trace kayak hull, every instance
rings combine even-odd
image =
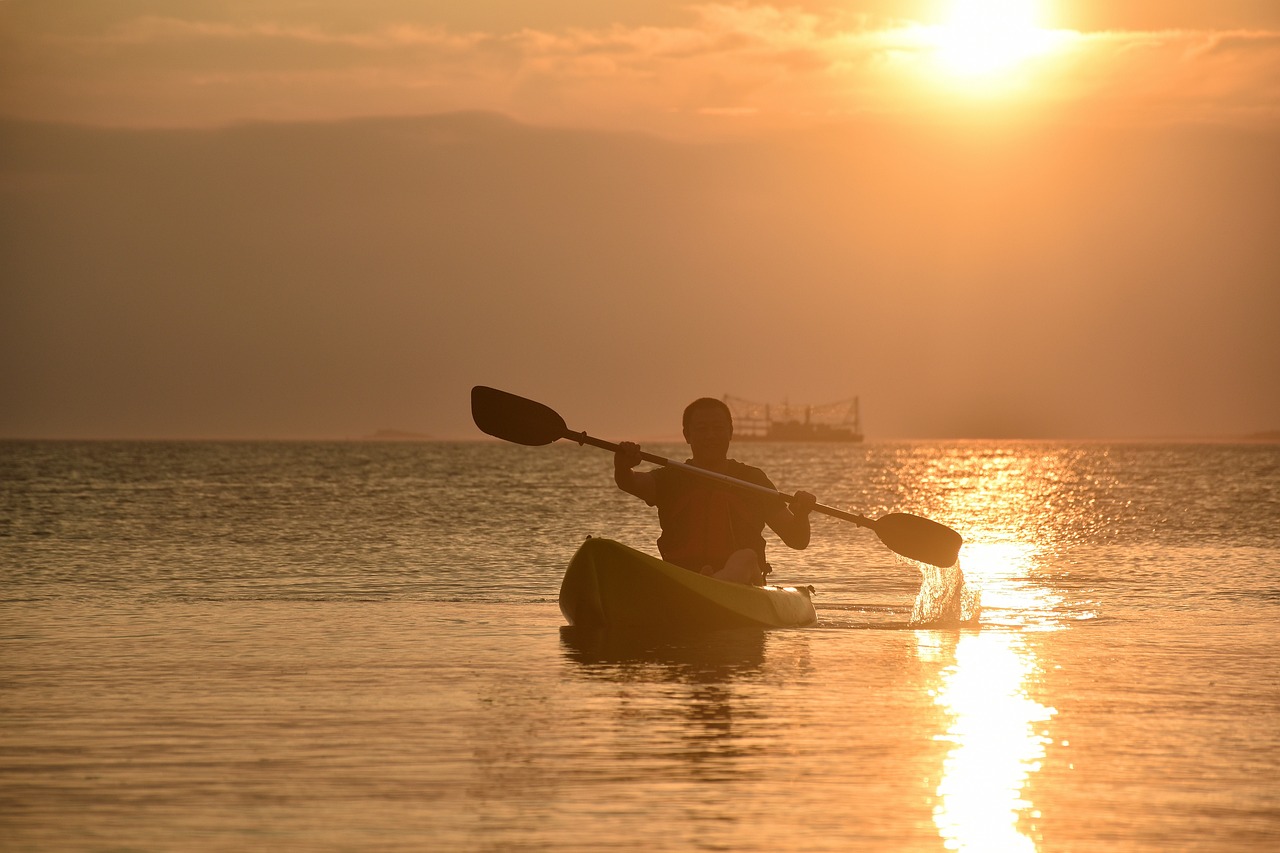
[[[588,538],[572,558],[562,583],[559,598],[560,609],[571,626],[640,629],[715,629],[744,627],[773,628],[803,627],[817,622],[808,587],[757,587],[723,581],[694,573],[608,539]]]

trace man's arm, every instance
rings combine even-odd
[[[815,495],[802,491],[796,491],[794,500],[789,505],[782,503],[766,519],[768,526],[790,547],[797,550],[806,548],[810,541],[811,531],[809,515],[816,501]]]
[[[620,489],[639,498],[652,506],[656,502],[657,492],[656,482],[651,472],[637,472],[632,469],[642,461],[639,445],[631,442],[621,442],[615,454],[615,469],[614,476],[615,482]]]

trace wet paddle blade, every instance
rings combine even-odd
[[[892,550],[907,558],[943,568],[952,567],[957,561],[963,539],[957,532],[935,521],[907,513],[894,513],[875,520],[873,529],[884,544]]]
[[[550,444],[563,437],[567,430],[564,420],[558,413],[541,403],[486,386],[475,386],[472,390],[471,400],[473,420],[478,428],[486,434],[511,442],[528,446],[540,446]]]

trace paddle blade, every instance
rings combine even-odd
[[[873,529],[884,544],[896,553],[913,560],[944,568],[955,566],[963,539],[957,532],[935,521],[908,513],[893,513],[875,521]]]
[[[562,437],[567,430],[564,420],[558,413],[543,404],[496,389],[484,386],[475,386],[472,390],[471,400],[473,420],[478,428],[486,434],[511,442],[528,446],[540,446],[552,443]]]

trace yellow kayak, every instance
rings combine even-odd
[[[572,558],[563,580],[559,597],[559,606],[570,625],[584,627],[711,629],[739,627],[781,628],[809,626],[817,622],[808,587],[749,586],[705,577],[608,539],[588,538]]]

